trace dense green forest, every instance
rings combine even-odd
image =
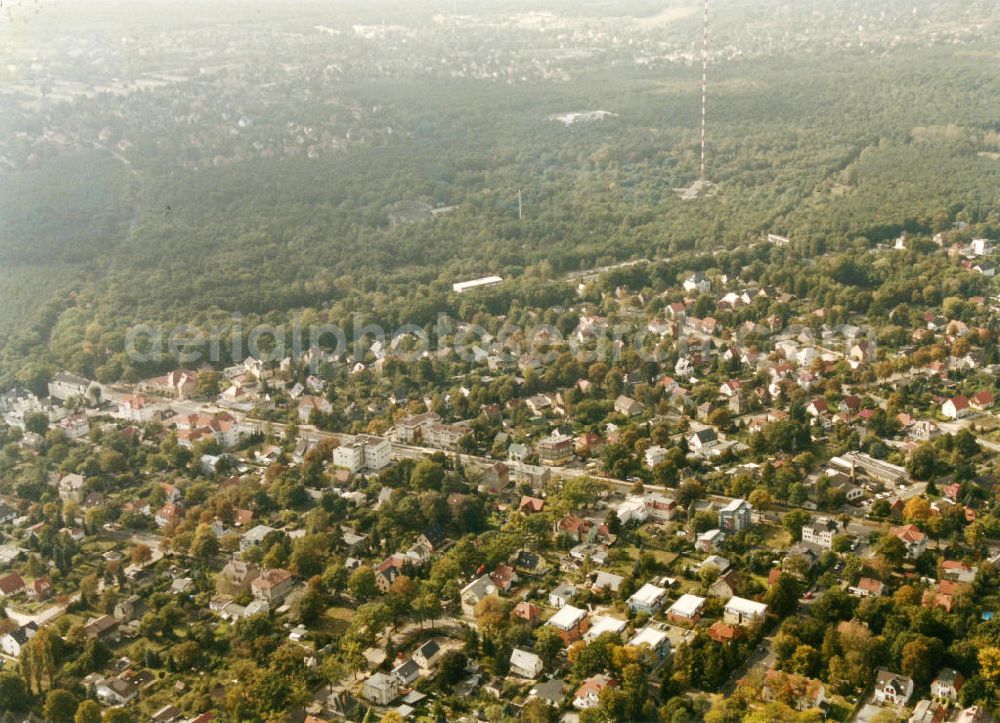
[[[494,272],[515,280],[512,287],[619,260],[667,257],[686,250],[737,247],[773,232],[791,235],[817,253],[892,239],[902,231],[930,232],[940,216],[994,222],[1000,191],[1000,57],[989,42],[935,43],[913,37],[909,43],[850,47],[810,39],[799,52],[747,45],[747,53],[712,59],[708,170],[716,192],[696,201],[681,201],[674,191],[697,178],[700,69],[692,62],[624,63],[619,50],[575,64],[559,81],[530,77],[519,83],[375,70],[399,49],[389,46],[386,59],[354,58],[357,72],[328,86],[311,51],[298,74],[275,71],[275,84],[302,104],[287,110],[308,136],[332,112],[331,128],[348,127],[332,153],[246,153],[232,132],[215,140],[214,160],[205,163],[197,140],[169,119],[204,105],[208,87],[191,78],[165,93],[147,89],[120,103],[127,113],[113,117],[117,102],[104,94],[52,106],[40,126],[112,130],[72,149],[32,151],[16,169],[0,172],[0,379],[9,384],[25,359],[92,372],[118,350],[129,324],[165,322],[203,323],[231,312],[281,319],[304,308],[371,311],[391,322],[424,322],[455,306],[451,282]],[[239,96],[248,80],[267,81],[267,69],[254,65],[238,78],[226,70],[225,118],[241,117],[232,108],[276,109],[272,98]],[[412,223],[390,224],[390,211],[402,200],[456,208],[449,214]],[[599,121],[563,125],[548,116],[574,109],[604,109],[614,114]],[[747,5],[718,10],[724,39]],[[689,18],[665,34],[687,46]],[[23,136],[31,122],[8,118],[5,128]],[[524,196],[524,220],[517,219],[517,190]],[[100,138],[120,136],[129,142],[114,146]]]

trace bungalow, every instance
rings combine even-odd
[[[583,710],[594,708],[599,705],[599,697],[602,691],[607,688],[616,686],[615,681],[607,675],[603,674],[597,674],[584,680],[575,693],[573,703],[574,709]]]
[[[699,621],[702,609],[707,599],[695,595],[686,593],[673,603],[667,611],[667,616],[672,622],[689,625],[695,625]]]
[[[555,628],[562,639],[568,645],[580,639],[589,628],[589,618],[586,611],[569,605],[563,605],[546,623]]]
[[[880,581],[866,577],[861,577],[856,586],[849,587],[849,592],[856,597],[881,597],[884,593],[884,584]]]
[[[544,668],[542,659],[534,653],[517,648],[511,652],[510,663],[510,673],[522,678],[533,679],[537,678],[542,672]]]
[[[914,684],[911,678],[893,673],[883,668],[878,668],[874,693],[876,701],[880,704],[888,704],[896,706],[905,706],[914,691]]]
[[[993,393],[987,390],[983,390],[973,395],[969,402],[971,407],[978,411],[983,411],[992,407],[995,402],[995,398]]]

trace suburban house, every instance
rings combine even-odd
[[[956,670],[949,668],[943,668],[937,675],[931,684],[931,695],[935,698],[957,701],[959,693],[963,686],[965,681],[964,676]]]
[[[876,701],[881,704],[887,704],[898,706],[905,706],[914,691],[914,684],[911,678],[893,673],[880,667],[877,671],[874,693]]]
[[[668,619],[676,623],[687,625],[694,625],[698,623],[706,599],[689,593],[685,593],[667,609],[667,615]]]
[[[632,638],[628,641],[627,645],[631,647],[640,647],[647,644],[657,660],[662,660],[669,656],[671,648],[669,637],[666,632],[655,627],[647,626],[638,630]]]
[[[832,519],[825,517],[821,517],[805,525],[801,529],[801,538],[803,542],[815,545],[827,550],[832,549],[833,543],[833,538],[839,533],[841,528],[839,523]]]
[[[330,414],[333,410],[331,403],[324,398],[310,395],[302,395],[297,401],[297,410],[300,423],[310,423],[313,413],[320,414]]]
[[[967,416],[971,411],[968,398],[963,395],[958,395],[947,400],[942,404],[941,409],[942,415],[950,419],[956,420]]]
[[[627,604],[631,610],[638,613],[643,612],[651,615],[656,613],[663,605],[667,598],[667,590],[647,582],[629,598]]]
[[[367,700],[377,705],[386,706],[399,697],[399,683],[396,677],[379,672],[376,672],[364,681],[362,688],[362,696]]]
[[[554,607],[560,608],[568,604],[576,595],[577,590],[575,586],[564,582],[551,590],[548,597],[549,604]]]
[[[744,499],[735,499],[720,510],[718,515],[719,521],[719,528],[725,532],[739,532],[750,529],[752,525],[752,517],[753,507]]]
[[[724,620],[727,624],[746,626],[758,621],[762,621],[766,615],[768,607],[766,604],[735,596],[726,603],[724,610]]]
[[[510,483],[510,468],[502,462],[497,462],[483,471],[483,486],[489,491],[493,493],[498,493],[507,487]]]
[[[20,575],[16,572],[12,572],[0,578],[0,598],[13,595],[25,589],[25,584]]]
[[[83,475],[72,473],[63,476],[59,481],[58,486],[59,496],[62,501],[72,501],[78,503],[83,503],[85,482]]]
[[[99,617],[89,619],[84,627],[84,633],[87,638],[95,638],[102,641],[116,641],[119,637],[119,621],[113,617],[108,615],[103,615]]]
[[[442,655],[442,651],[439,644],[434,640],[430,640],[419,646],[413,653],[412,658],[420,667],[426,670],[430,670]]]
[[[419,678],[421,673],[420,666],[410,658],[401,662],[394,667],[391,674],[403,685],[410,685]]]
[[[483,575],[465,586],[460,592],[460,597],[462,609],[464,615],[471,618],[475,617],[475,610],[480,601],[489,595],[496,595],[498,590],[488,575]]]
[[[599,704],[599,697],[601,692],[605,689],[616,685],[615,681],[607,675],[603,674],[597,674],[584,680],[575,693],[573,703],[574,708],[581,710],[593,708]]]
[[[614,411],[619,414],[629,417],[641,415],[643,411],[643,405],[634,399],[623,395],[619,395],[614,402]]]
[[[729,599],[736,595],[741,580],[738,572],[734,569],[729,569],[717,578],[709,587],[709,593],[714,597],[722,599]]]
[[[541,658],[534,653],[517,648],[511,652],[510,663],[510,673],[519,677],[530,679],[535,679],[542,673],[544,666]]]
[[[876,597],[884,595],[884,584],[880,581],[866,577],[861,577],[858,581],[857,585],[849,588],[849,592],[856,597]]]
[[[527,601],[522,601],[516,605],[512,612],[513,616],[528,623],[532,628],[538,625],[541,620],[541,609]]]
[[[915,525],[911,524],[893,528],[889,531],[901,540],[905,544],[908,559],[917,559],[926,549],[928,543],[926,535]]]
[[[579,639],[589,629],[589,619],[586,611],[569,605],[564,605],[547,621],[547,625],[554,627],[567,645],[572,643]]]
[[[702,552],[711,553],[719,549],[725,539],[725,533],[719,529],[712,529],[699,534],[696,539],[695,548]]]
[[[126,705],[135,699],[138,695],[138,687],[132,682],[120,677],[106,679],[99,683],[95,687],[95,693],[99,701],[107,705],[113,706]]]
[[[19,658],[23,647],[35,634],[38,628],[37,624],[33,621],[0,635],[0,650],[6,655],[13,658]]]
[[[293,579],[290,572],[276,567],[263,573],[251,583],[251,590],[255,598],[266,602],[270,605],[280,602],[289,593],[293,586]]]

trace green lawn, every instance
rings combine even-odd
[[[317,631],[333,636],[341,635],[347,630],[354,615],[354,609],[342,606],[331,606],[316,624]]]

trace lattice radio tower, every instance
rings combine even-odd
[[[700,171],[700,180],[704,183],[706,179],[706,136],[707,114],[707,94],[708,80],[707,76],[709,56],[709,0],[705,0],[704,7],[702,66],[701,127],[701,148]]]

